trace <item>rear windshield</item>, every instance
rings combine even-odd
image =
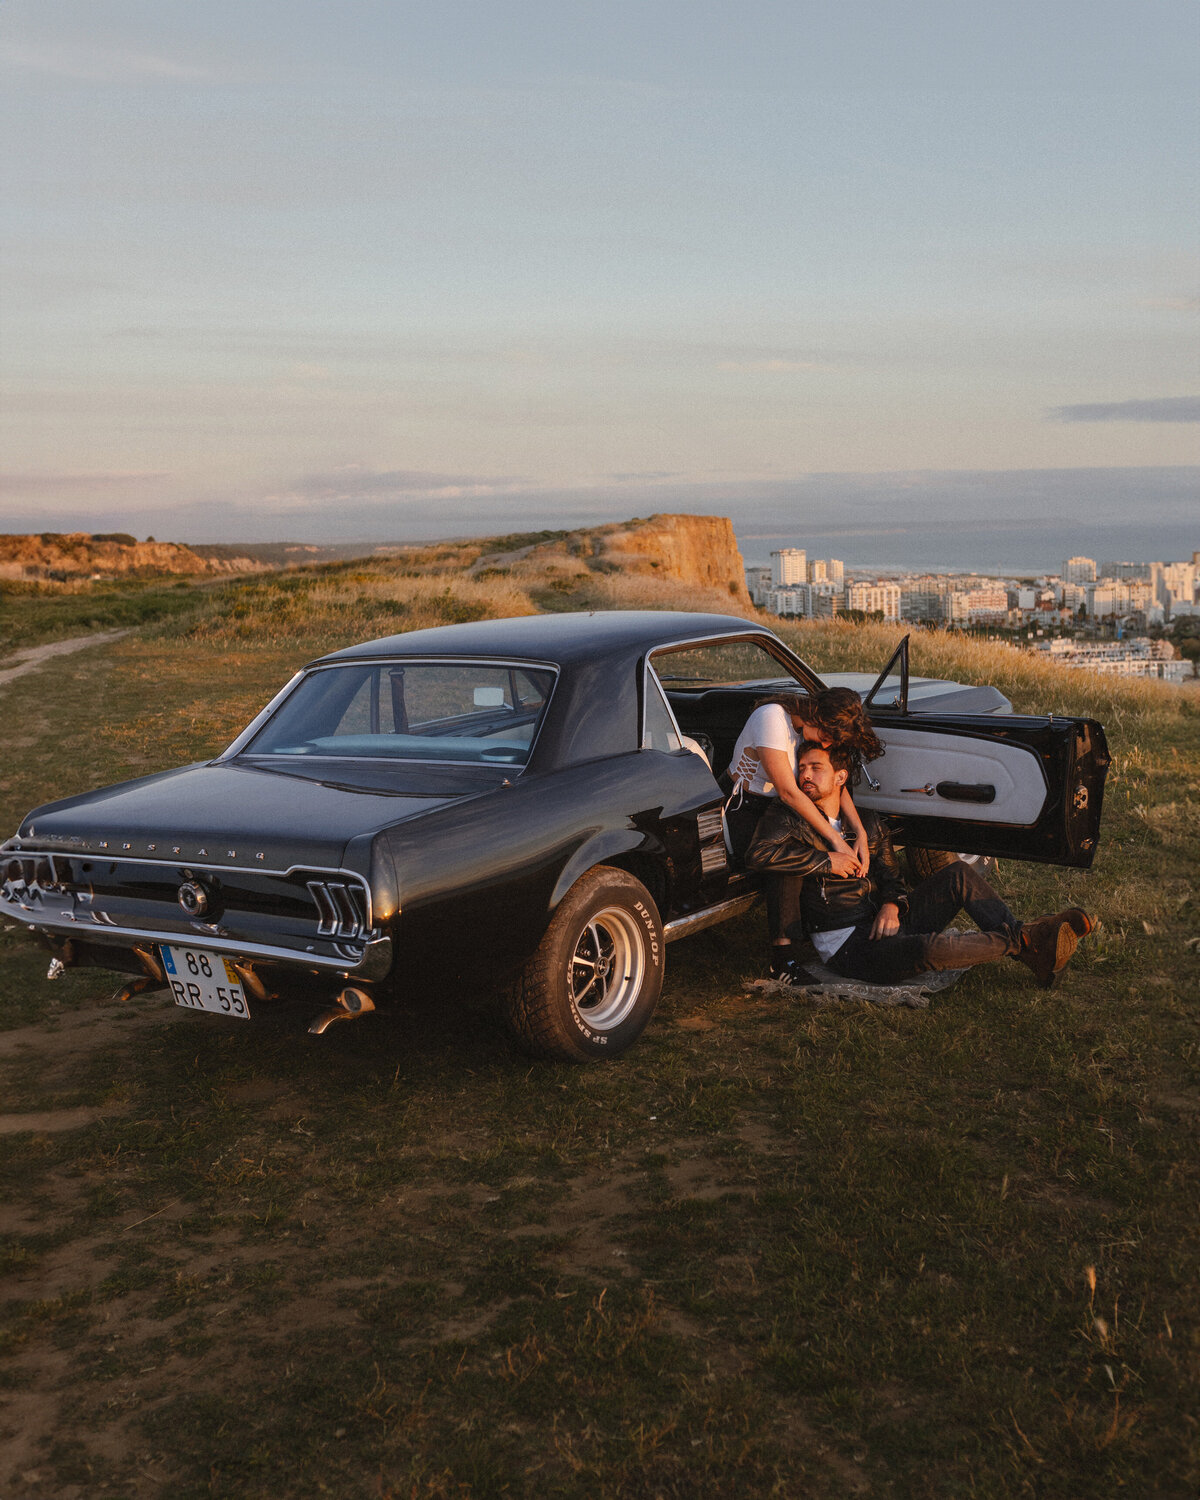
[[[520,766],[526,762],[555,679],[550,669],[493,663],[384,662],[320,668],[307,675],[241,753],[256,756],[313,756],[507,765]]]

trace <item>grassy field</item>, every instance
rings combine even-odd
[[[43,956],[14,931],[0,933],[0,1267],[0,1496],[759,1497],[1191,1497],[1200,1485],[1198,1254],[1200,1055],[1196,847],[1200,834],[1200,715],[1181,693],[1068,673],[986,644],[923,636],[913,643],[916,670],[998,683],[1020,708],[1100,716],[1114,751],[1101,849],[1092,873],[1004,865],[1004,892],[1026,914],[1078,902],[1103,920],[1054,992],[1034,990],[1020,965],[974,972],[922,1011],[792,1002],[747,989],[761,967],[763,921],[758,914],[674,946],[659,1016],[631,1054],[607,1067],[535,1065],[510,1048],[478,996],[432,993],[421,1008],[308,1037],[303,1016],[279,1015],[245,1027],[168,1009],[158,995],[113,1007],[104,975],[77,973],[46,986]],[[487,565],[471,547],[221,584],[111,645],[56,659],[0,689],[10,744],[0,814],[6,830],[35,802],[214,753],[306,658],[349,641],[445,620],[557,607],[688,602],[681,591],[565,567],[546,580]],[[895,630],[831,625],[786,632],[818,669],[870,669],[887,657]],[[78,629],[28,621],[34,639]]]

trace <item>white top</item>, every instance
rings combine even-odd
[[[802,739],[786,710],[780,704],[767,704],[755,710],[750,716],[735,745],[730,763],[730,774],[733,780],[735,795],[738,790],[769,797],[778,797],[778,791],[765,773],[759,754],[762,749],[775,749],[787,753],[794,767],[797,749]]]

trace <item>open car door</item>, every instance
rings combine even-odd
[[[900,842],[927,848],[1010,857],[1086,868],[1092,864],[1098,840],[1105,778],[1110,759],[1102,725],[1089,719],[989,714],[913,713],[908,706],[908,641],[906,636],[864,701],[887,753],[869,765],[854,798],[859,805],[889,816]],[[898,666],[899,692],[889,684],[886,707],[875,700]]]

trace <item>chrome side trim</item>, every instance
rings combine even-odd
[[[752,641],[762,644],[770,655],[786,668],[787,674],[799,682],[807,694],[813,691],[807,680],[811,678],[819,691],[824,685],[820,676],[766,627],[757,627],[747,621],[747,629],[726,634],[708,635],[675,640],[655,646],[647,652],[647,659],[696,646],[708,644],[733,644],[739,641]],[[713,684],[711,686],[742,686],[745,684]]]
[[[759,893],[753,890],[700,911],[683,916],[664,925],[664,940],[668,943],[680,939],[748,911],[759,898]]]
[[[306,674],[302,668],[276,694],[270,701],[251,721],[225,750],[215,757],[212,763],[222,762],[237,754],[241,746],[257,732],[291,693]]]

